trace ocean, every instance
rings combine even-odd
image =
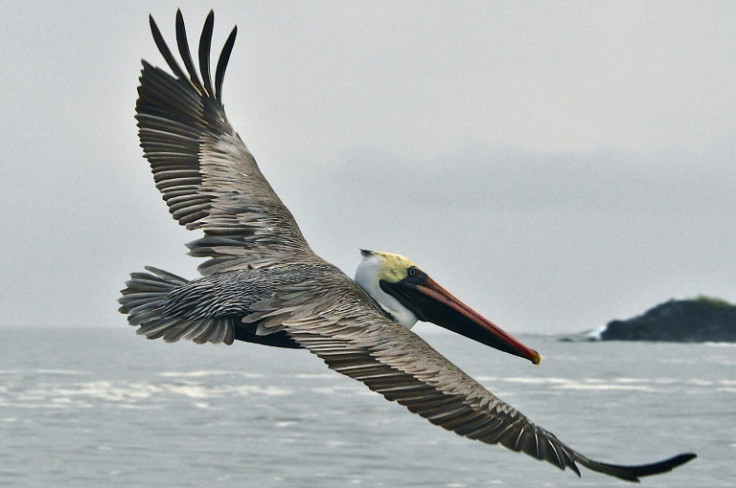
[[[150,341],[136,335],[121,317],[119,328],[3,328],[0,346],[0,487],[149,487],[506,487],[625,487],[628,483],[582,469],[582,477],[506,449],[465,439],[438,427],[369,391],[364,385],[333,372],[308,352],[237,343],[231,347]],[[736,345],[715,344],[625,343],[568,343],[545,336],[520,336],[543,356],[539,366],[453,335],[422,330],[422,335],[442,353],[495,393],[583,454],[602,461],[629,464],[651,462],[682,452],[695,451],[700,457],[670,473],[642,479],[648,487],[736,487]]]

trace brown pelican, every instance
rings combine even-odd
[[[189,230],[203,230],[204,236],[188,244],[192,256],[210,258],[199,266],[202,277],[191,281],[155,268],[132,274],[119,300],[130,324],[149,339],[162,338],[169,343],[186,338],[198,343],[231,343],[238,340],[274,346],[304,348],[320,357],[330,368],[356,380],[437,425],[471,439],[507,447],[580,474],[576,462],[590,469],[630,481],[670,470],[694,458],[695,454],[681,454],[653,464],[622,466],[598,462],[580,454],[477,383],[409,329],[419,320],[432,322],[480,342],[539,364],[540,356],[450,294],[413,263],[400,255],[363,250],[355,281],[315,254],[310,248],[292,216],[261,173],[254,158],[227,119],[222,102],[222,83],[237,31],[235,27],[226,41],[211,81],[210,52],[214,15],[209,12],[198,45],[199,74],[191,57],[182,15],[177,11],[176,30],[178,50],[186,69],[180,68],[151,16],[150,24],[155,42],[174,76],[143,61],[136,111],[141,145],[172,216]]]

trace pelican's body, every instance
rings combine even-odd
[[[628,480],[667,471],[695,457],[685,453],[657,463],[638,466],[618,466],[593,461],[570,448],[484,388],[409,330],[419,320],[430,321],[480,342],[539,364],[539,353],[527,347],[450,294],[407,258],[389,253],[362,251],[355,281],[313,253],[291,215],[267,182],[252,156],[226,118],[221,98],[223,77],[237,30],[228,37],[218,62],[213,85],[209,59],[214,14],[209,14],[198,45],[199,74],[191,57],[181,13],[177,15],[177,45],[186,69],[180,68],[151,17],[153,38],[175,76],[144,62],[136,110],[141,144],[154,174],[154,178],[174,218],[189,229],[203,231],[205,236],[188,244],[192,256],[210,258],[199,267],[202,277],[191,281],[155,268],[132,274],[120,302],[130,324],[148,338],[231,344],[237,340],[282,347],[305,348],[323,359],[330,368],[366,384],[371,389],[450,431],[488,443],[497,443],[579,473],[576,462],[594,470]]]

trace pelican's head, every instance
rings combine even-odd
[[[456,298],[437,283],[411,261],[400,255],[389,253],[361,250],[361,259],[356,272],[355,281],[393,317],[394,321],[410,329],[419,320],[432,322],[445,328],[492,347],[529,360],[536,364],[540,363],[540,357],[537,352],[529,348]]]

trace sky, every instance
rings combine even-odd
[[[611,320],[632,317],[661,302],[705,294],[736,302],[736,4],[732,2],[321,2],[221,1],[141,2],[1,2],[0,43],[3,102],[0,112],[0,207],[2,271],[0,282],[0,326],[63,326],[126,327],[115,302],[129,273],[150,264],[195,279],[198,260],[186,256],[185,243],[200,236],[177,225],[160,198],[140,149],[133,117],[141,58],[163,67],[147,23],[151,12],[166,38],[173,43],[175,11],[181,6],[193,45],[209,8],[215,11],[214,46],[221,46],[234,24],[240,29],[223,87],[227,114],[316,252],[352,276],[362,248],[405,254],[458,297],[512,333],[569,333],[599,327]]]

